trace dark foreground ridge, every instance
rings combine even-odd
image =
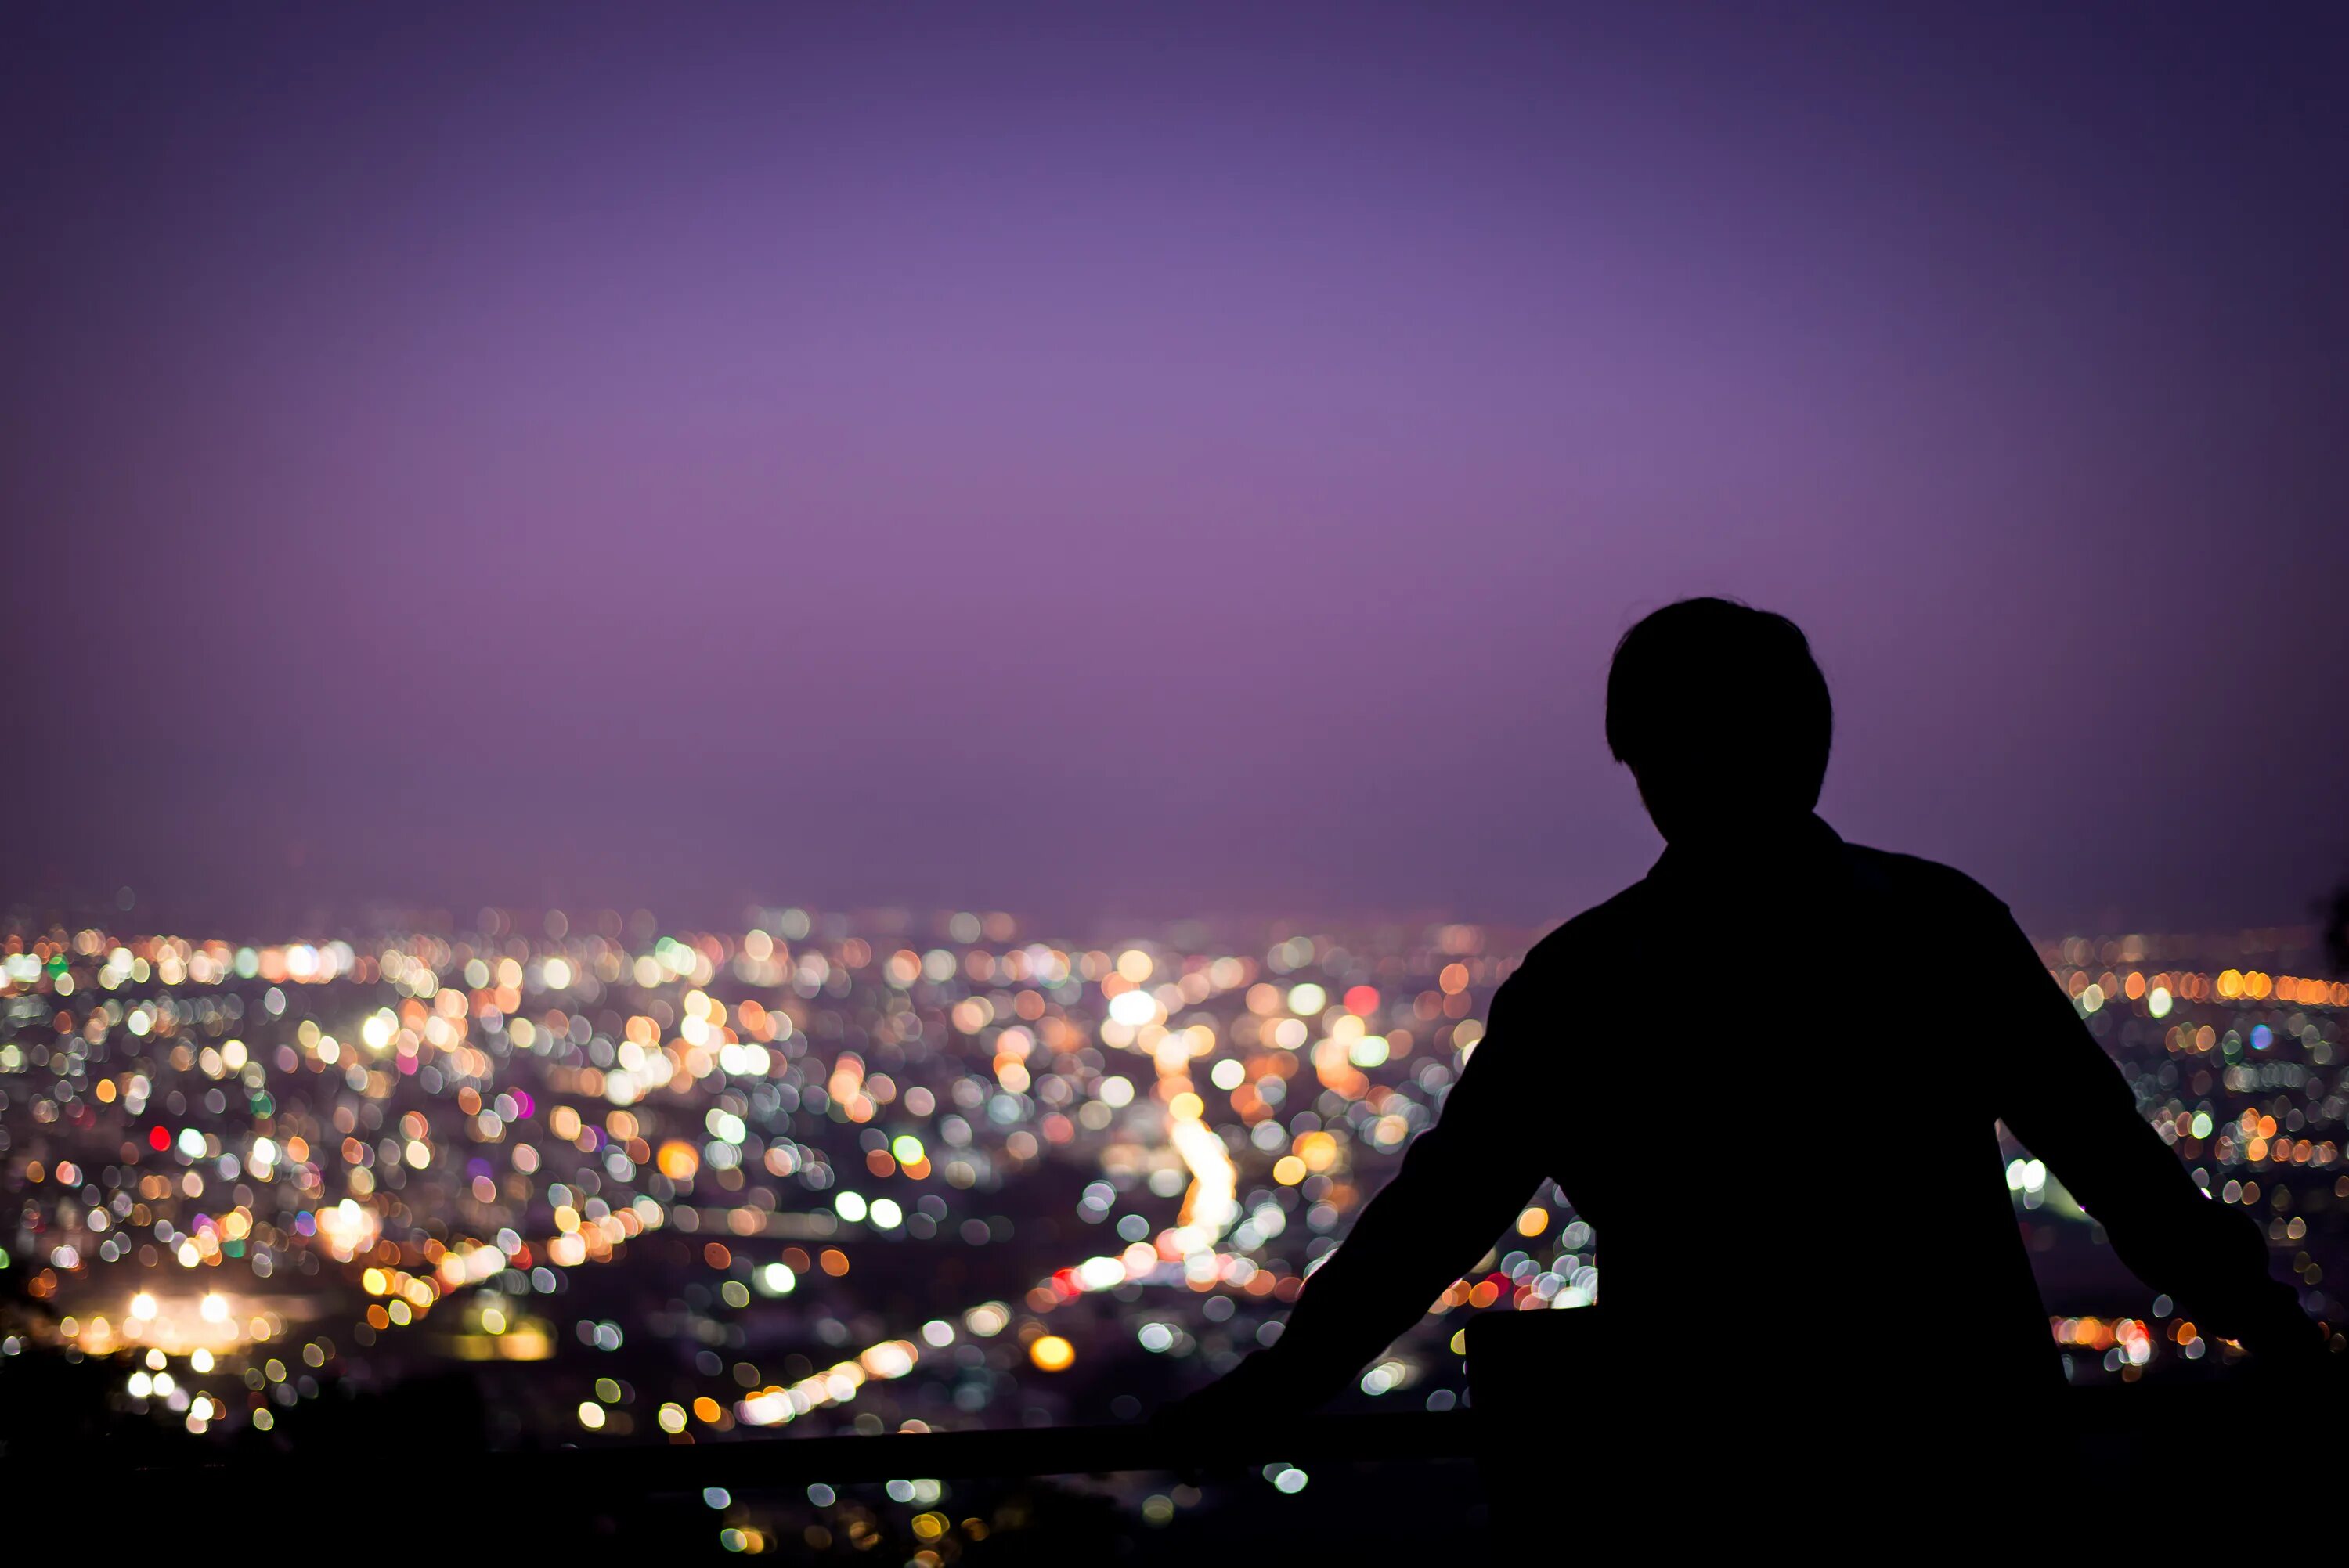
[[[464,1465],[489,1489],[525,1492],[540,1488],[615,1488],[620,1493],[800,1487],[812,1481],[853,1484],[910,1476],[994,1478],[1151,1471],[1212,1473],[1287,1460],[1412,1464],[1478,1458],[1495,1436],[1471,1408],[1452,1411],[1303,1416],[1212,1436],[1179,1426],[1138,1423],[873,1436],[761,1436],[703,1443],[468,1455]],[[2336,1391],[2314,1384],[2244,1378],[2176,1386],[2097,1386],[2064,1392],[2032,1412],[2092,1441],[2125,1438],[2180,1440],[2216,1423],[2288,1420],[2298,1439],[2341,1450],[2349,1439],[2320,1405]],[[133,1493],[154,1499],[182,1489],[200,1491],[265,1475],[274,1489],[298,1483],[305,1471],[347,1477],[347,1460],[309,1460],[296,1457],[140,1469]]]
[[[866,1436],[756,1437],[705,1443],[473,1455],[464,1462],[490,1486],[522,1490],[616,1487],[627,1492],[686,1491],[719,1485],[739,1492],[812,1483],[854,1484],[911,1476],[976,1479],[1245,1468],[1284,1460],[1413,1463],[1475,1457],[1476,1425],[1468,1411],[1301,1417],[1212,1441],[1143,1423]],[[265,1474],[275,1487],[305,1470],[346,1475],[347,1465],[295,1459],[144,1469],[138,1473],[140,1488],[209,1487]]]
[[[2104,1386],[2063,1391],[2000,1424],[1994,1465],[1946,1467],[1901,1442],[1891,1487],[1872,1485],[1834,1456],[1811,1412],[1787,1411],[1777,1449],[1759,1469],[1723,1453],[1698,1421],[1665,1447],[1641,1449],[1593,1410],[1532,1424],[1479,1410],[1308,1416],[1210,1433],[1182,1422],[861,1436],[765,1436],[705,1443],[509,1453],[453,1452],[433,1461],[432,1539],[463,1545],[465,1561],[604,1561],[619,1552],[659,1561],[751,1550],[798,1562],[854,1560],[885,1540],[855,1530],[908,1485],[944,1488],[950,1513],[926,1515],[958,1553],[872,1553],[871,1561],[1049,1565],[1506,1561],[1563,1539],[1644,1542],[1651,1550],[1707,1556],[1787,1532],[1892,1562],[1937,1547],[2085,1552],[2112,1523],[2100,1503],[2208,1454],[2215,1434],[2289,1431],[2306,1474],[2326,1473],[2344,1459],[2337,1390],[2307,1382],[2223,1378],[2189,1385]],[[185,1544],[190,1522],[220,1518],[229,1500],[270,1498],[281,1529],[331,1538],[397,1483],[380,1452],[140,1470],[118,1494],[139,1501],[105,1531],[111,1546]],[[1117,1498],[1141,1474],[1168,1477],[1147,1487],[1206,1501],[1158,1529]],[[807,1521],[807,1504],[835,1500],[834,1534]],[[1282,1496],[1270,1482],[1273,1469],[1312,1485]],[[781,1532],[730,1526],[782,1520]]]

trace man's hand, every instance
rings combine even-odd
[[[2246,1333],[2238,1342],[2251,1353],[2246,1374],[2251,1380],[2286,1392],[2323,1388],[2336,1392],[2349,1382],[2349,1357],[2333,1353],[2328,1334],[2313,1320],[2295,1314],[2280,1315],[2279,1323],[2262,1326],[2263,1333]]]
[[[1154,1417],[1154,1426],[1180,1433],[1200,1447],[1203,1466],[1211,1465],[1217,1439],[1260,1426],[1291,1421],[1307,1414],[1320,1398],[1299,1381],[1281,1358],[1261,1350],[1247,1357],[1236,1369],[1187,1397],[1162,1407]]]

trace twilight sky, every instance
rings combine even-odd
[[[1723,592],[1791,614],[1811,633],[1840,710],[1824,812],[1849,836],[1960,863],[2044,930],[2299,921],[2349,854],[2349,8],[2309,5],[1747,8],[1094,4],[1057,6],[10,6],[0,25],[0,634],[8,716],[0,904],[138,887],[142,913],[200,930],[332,903],[621,903],[685,919],[763,900],[1003,907],[1059,919],[1236,911],[1559,918],[1640,873],[1659,847],[1599,731],[1607,654],[1639,614],[1687,593]]]

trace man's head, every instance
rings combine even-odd
[[[1802,817],[1816,804],[1830,748],[1833,717],[1827,687],[1800,630],[1785,617],[1720,598],[1692,598],[1668,605],[1638,622],[1619,643],[1609,676],[1605,729],[1612,754],[1632,770],[1650,814],[1667,841],[1729,839]]]

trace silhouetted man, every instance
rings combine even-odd
[[[2105,1227],[2123,1261],[2212,1336],[2235,1337],[2261,1357],[2314,1356],[2323,1337],[2268,1269],[2263,1239],[2248,1217],[2208,1199],[2139,1114],[2131,1092],[2000,901],[1958,871],[1847,843],[1814,814],[1831,744],[1830,696],[1801,632],[1786,619],[1720,599],[1691,599],[1657,611],[1621,639],[1608,681],[1607,735],[1669,847],[1646,878],[1542,940],[1492,1000],[1488,1028],[1441,1114],[1305,1290],[1277,1344],[1181,1408],[1177,1419],[1214,1420],[1313,1404],[1342,1388],[1505,1231],[1545,1177],[1596,1227],[1604,1276],[1590,1382],[1709,1431],[1739,1420],[1747,1447],[1797,1412],[1839,1411],[1857,1448],[1878,1416],[1984,1414],[2060,1382],[2056,1353],[2013,1213],[1994,1126],[2002,1120]]]

